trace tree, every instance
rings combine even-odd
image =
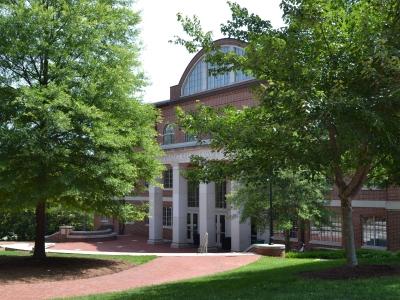
[[[295,225],[300,227],[299,234],[299,241],[304,243],[304,229],[306,222],[312,220],[318,223],[323,223],[327,221],[328,212],[324,206],[325,202],[325,197],[328,187],[326,180],[323,176],[308,176],[306,171],[280,170],[271,175],[271,185],[273,193],[273,207],[272,211],[266,196],[269,192],[269,182],[259,179],[258,181],[248,177],[240,182],[239,188],[228,196],[228,201],[241,209],[241,219],[244,220],[251,218],[252,224],[254,224],[260,229],[265,229],[270,226],[269,222],[272,215],[276,228],[283,231],[285,238],[286,250],[290,250],[290,231],[293,230]]]
[[[358,264],[355,248],[351,201],[365,184],[377,174],[382,178],[393,179],[399,174],[400,144],[400,2],[396,0],[283,0],[281,6],[286,27],[275,29],[266,21],[234,3],[229,3],[232,13],[232,20],[221,26],[222,33],[247,43],[245,56],[239,57],[233,53],[223,54],[212,42],[211,33],[203,34],[199,20],[177,15],[189,36],[189,40],[179,38],[175,41],[191,50],[204,46],[209,61],[221,65],[221,71],[228,69],[242,69],[259,80],[259,84],[254,93],[261,104],[257,107],[238,110],[230,107],[218,111],[202,106],[196,115],[189,115],[184,119],[186,130],[211,133],[213,137],[211,146],[217,150],[222,150],[230,163],[222,169],[231,174],[258,170],[262,173],[275,166],[305,169],[332,178],[338,188],[342,214],[344,243],[348,265],[354,266]],[[203,170],[215,167],[221,170],[220,162],[203,163]]]
[[[28,1],[3,1],[0,5],[0,203],[1,209],[18,210],[24,208],[35,208],[36,216],[35,258],[45,258],[44,239],[46,206],[62,205],[88,211],[110,214],[117,209],[117,199],[128,193],[138,182],[151,181],[159,174],[161,167],[157,159],[161,153],[155,141],[154,123],[158,115],[151,106],[143,104],[137,96],[144,84],[144,77],[140,70],[137,26],[140,20],[139,15],[130,9],[131,1],[121,0],[98,1],[92,0],[75,1],[65,0],[32,0]]]
[[[125,203],[125,201],[121,201],[120,204],[118,211],[116,213],[116,218],[118,219],[119,223],[119,234],[124,234],[125,232],[125,224],[128,222],[137,222],[144,221],[146,217],[148,217],[149,210],[149,206],[147,202],[142,203],[138,204],[133,204]]]

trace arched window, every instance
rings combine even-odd
[[[191,142],[196,141],[196,136],[189,133],[185,133],[185,142]]]
[[[203,91],[210,90],[226,86],[240,82],[253,79],[254,78],[250,76],[241,71],[236,71],[226,72],[222,74],[213,74],[212,71],[217,69],[215,65],[205,62],[204,58],[200,58],[190,71],[184,82],[182,89],[182,95],[185,96],[198,93]],[[245,50],[241,47],[230,45],[225,45],[220,48],[220,51],[224,53],[233,52],[238,55],[241,56],[245,55]]]
[[[175,129],[173,124],[168,124],[164,127],[163,136],[163,143],[164,145],[173,144],[175,139],[174,140],[175,134]]]

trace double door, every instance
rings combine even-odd
[[[215,217],[215,230],[216,234],[215,238],[216,246],[220,248],[222,246],[225,239],[226,231],[226,226],[225,221],[226,223],[226,218],[225,214],[216,214]]]
[[[187,223],[186,238],[188,242],[193,244],[198,245],[199,243],[198,223],[198,213],[194,212],[188,212],[187,215]]]

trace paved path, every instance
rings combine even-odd
[[[15,299],[15,300],[34,299],[47,299],[61,297],[81,296],[91,294],[119,291],[128,289],[158,284],[213,274],[237,268],[244,265],[251,263],[259,259],[258,255],[232,256],[226,255],[224,256],[173,257],[159,257],[150,262],[118,273],[85,279],[54,282],[48,282],[32,284],[7,284],[0,287],[0,296],[2,300]]]

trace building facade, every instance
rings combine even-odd
[[[231,105],[238,108],[256,105],[250,89],[257,84],[255,80],[241,72],[229,72],[215,76],[208,73],[213,66],[204,61],[204,54],[201,50],[194,57],[185,70],[178,84],[170,88],[170,99],[155,104],[162,114],[162,123],[157,124],[158,140],[165,154],[161,159],[166,168],[162,180],[162,187],[150,186],[148,192],[139,195],[127,196],[125,200],[134,204],[148,201],[150,209],[148,222],[141,222],[125,225],[126,233],[144,235],[148,236],[148,242],[154,244],[170,241],[172,247],[198,246],[201,240],[207,239],[209,248],[222,248],[234,251],[243,251],[254,241],[266,241],[269,237],[263,232],[258,232],[251,224],[250,220],[240,222],[240,212],[226,204],[225,195],[237,187],[235,182],[227,181],[220,183],[198,183],[190,182],[182,175],[190,165],[190,156],[197,155],[214,159],[224,159],[221,153],[211,151],[206,140],[199,144],[195,138],[187,134],[176,125],[176,110],[178,106],[185,111],[192,111],[199,102],[212,107]],[[394,250],[400,250],[400,187],[389,187],[384,189],[363,189],[353,201],[353,220],[357,247]],[[327,205],[333,212],[330,226],[316,227],[311,221],[300,234],[296,223],[290,234],[292,243],[300,247],[304,242],[307,247],[342,247],[340,203],[336,190],[334,188],[327,200]],[[243,44],[234,39],[223,39],[216,42],[224,52],[233,51],[240,55],[244,53]],[[96,218],[97,226],[113,223],[112,219]],[[277,241],[283,240],[282,234],[276,230],[273,237]]]

